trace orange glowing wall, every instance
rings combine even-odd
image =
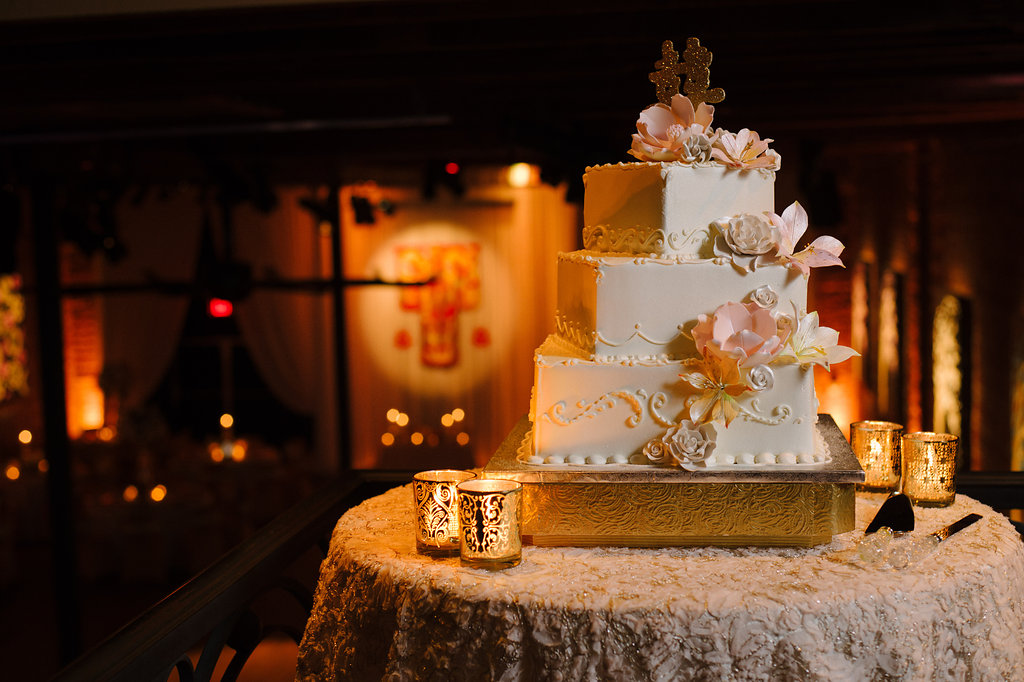
[[[99,386],[98,380],[103,364],[103,338],[102,333],[103,309],[100,297],[76,297],[64,299],[62,306],[64,338],[65,384],[68,435],[72,438],[79,438],[85,431],[99,429],[104,423],[104,396]],[[99,279],[99,265],[97,259],[88,259],[71,246],[65,246],[62,255],[62,279],[65,284],[82,283],[96,283]]]

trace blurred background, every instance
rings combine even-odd
[[[775,188],[779,210],[798,199],[810,214],[809,238],[828,233],[846,243],[845,267],[814,271],[810,304],[861,356],[815,378],[822,409],[842,424],[874,417],[961,435],[963,469],[994,472],[1024,469],[1024,338],[1020,166],[1024,153],[1024,20],[1018,3],[745,2],[308,2],[224,0],[68,0],[50,3],[8,1],[0,6],[0,571],[0,648],[19,679],[46,679],[75,651],[57,646],[58,621],[77,611],[78,651],[101,639],[328,479],[351,469],[419,469],[483,465],[529,406],[534,350],[554,327],[556,253],[579,247],[583,172],[586,165],[624,161],[638,113],[657,98],[647,77],[668,38],[681,50],[691,34],[712,51],[711,85],[727,91],[714,125],[757,130],[783,157]],[[81,585],[71,609],[52,580],[63,565]],[[38,658],[17,662],[30,645],[45,649]]]

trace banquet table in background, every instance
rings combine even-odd
[[[901,570],[865,565],[857,556],[856,543],[883,499],[875,494],[857,496],[857,529],[814,548],[524,548],[522,565],[499,573],[461,567],[458,558],[438,559],[416,554],[411,489],[401,486],[352,509],[339,520],[322,568],[314,606],[300,647],[297,680],[609,680],[871,680],[1017,680],[1024,672],[1024,549],[1019,535],[1002,515],[970,498],[959,495],[953,507],[916,510],[916,535],[927,534],[973,511],[985,518],[941,544],[926,560]]]

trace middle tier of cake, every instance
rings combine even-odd
[[[729,264],[710,260],[687,262],[661,258],[605,256],[594,252],[577,251],[558,255],[556,332],[583,358],[600,360],[667,357],[678,358],[698,356],[688,332],[701,314],[710,315],[723,303],[757,301],[784,313],[806,310],[807,301],[807,279],[796,270],[773,264],[742,271]]]

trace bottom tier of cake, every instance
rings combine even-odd
[[[735,546],[811,546],[831,541],[833,535],[854,529],[856,484],[864,481],[864,473],[834,420],[828,415],[818,415],[817,428],[830,453],[830,462],[817,469],[760,470],[756,467],[725,472],[690,472],[675,468],[627,467],[617,470],[580,466],[533,466],[517,461],[516,452],[531,427],[524,416],[483,471],[484,477],[519,480],[524,486],[522,530],[525,543],[544,546],[590,546],[611,545],[645,547],[700,545]]]

